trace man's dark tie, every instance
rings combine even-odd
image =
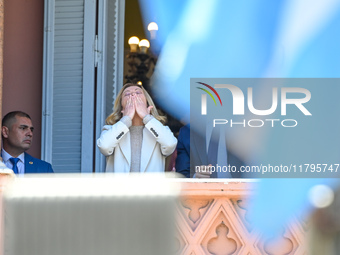
[[[216,167],[217,162],[218,148],[220,132],[220,127],[217,127],[213,128],[209,144],[208,151],[207,160],[208,158],[208,164],[210,164],[215,167]],[[217,173],[215,172],[214,171],[211,175],[211,178],[215,178],[217,177]]]
[[[20,159],[18,158],[10,158],[9,160],[12,162],[13,166],[13,168],[12,168],[15,174],[18,174],[18,169],[17,164]]]
[[[210,177],[213,178],[231,178],[232,176],[230,173],[222,171],[223,167],[227,167],[227,150],[225,140],[225,130],[222,126],[218,126],[214,128],[213,129],[208,149],[208,164],[212,164],[212,166],[214,166],[216,171],[212,173]],[[219,167],[219,169],[217,169],[217,164]]]

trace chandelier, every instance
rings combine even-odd
[[[128,67],[127,72],[125,76],[126,81],[136,83],[143,86],[150,93],[150,78],[154,70],[156,63],[157,59],[149,50],[150,46],[150,42],[146,39],[139,40],[139,38],[135,36],[129,37],[128,43],[130,47],[130,51],[126,58]],[[151,41],[155,39],[158,28],[157,24],[155,22],[151,22],[148,26],[148,29],[150,33],[150,37]]]

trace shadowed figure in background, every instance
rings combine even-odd
[[[2,130],[3,147],[1,153],[2,158],[4,163],[8,168],[12,169],[14,173],[20,175],[30,173],[53,173],[53,170],[51,164],[41,160],[33,157],[26,152],[31,146],[33,139],[33,132],[34,128],[30,116],[26,113],[19,111],[13,111],[6,114],[2,120]]]
[[[180,173],[186,177],[201,178],[240,178],[242,174],[238,171],[244,163],[235,155],[228,150],[225,142],[225,138],[220,131],[220,127],[216,127],[214,131],[212,131],[209,139],[206,139],[210,135],[203,136],[201,132],[195,132],[194,130],[190,130],[190,126],[186,125],[180,129],[177,148],[176,168],[176,172]],[[230,165],[229,170],[233,165],[237,172],[218,171],[217,165],[221,167],[221,169]],[[211,169],[215,169],[212,172]]]

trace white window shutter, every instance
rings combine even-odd
[[[56,173],[65,172],[93,172],[94,128],[94,47],[96,13],[96,1],[92,0],[45,0],[44,62],[43,79],[42,136],[42,159],[52,163],[53,168]]]

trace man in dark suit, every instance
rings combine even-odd
[[[51,164],[41,160],[33,157],[26,152],[31,146],[33,137],[33,133],[34,127],[33,127],[31,119],[29,115],[23,112],[19,111],[14,111],[6,114],[2,120],[2,129],[1,129],[3,144],[1,155],[6,166],[14,171],[14,173],[20,175],[28,173],[53,173],[53,170]]]
[[[206,137],[198,132],[190,131],[189,124],[180,129],[178,139],[177,150],[176,167],[176,172],[180,173],[188,178],[192,177],[201,178],[208,178],[212,177],[219,178],[224,178],[219,176],[218,177],[218,173],[211,173],[208,171],[209,165],[216,165],[216,158],[214,163],[209,158],[207,150],[206,141]],[[227,164],[231,166],[235,166],[237,170],[244,164],[238,157],[226,149]],[[241,176],[240,172],[238,171],[236,172],[230,173],[230,177],[235,178],[240,178]],[[196,168],[197,166],[202,166],[199,172]],[[190,140],[191,142],[191,149],[190,146]]]

